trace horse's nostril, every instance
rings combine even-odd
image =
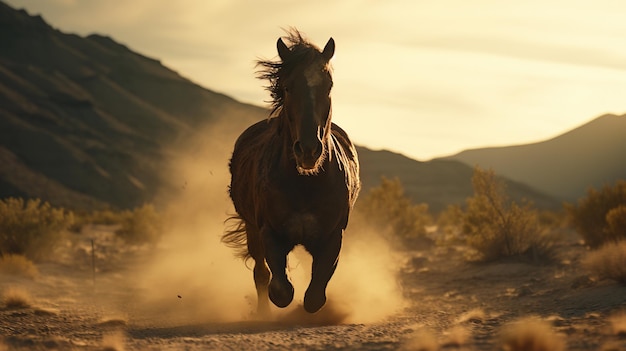
[[[296,141],[293,146],[294,153],[299,156],[302,156],[304,153],[304,149],[303,151],[302,145],[300,141]]]
[[[317,159],[321,156],[322,152],[322,144],[318,142],[310,145],[301,143],[300,141],[296,141],[293,145],[293,149],[294,153],[297,157],[302,157],[308,159]]]

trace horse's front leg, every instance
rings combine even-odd
[[[246,222],[247,234],[247,240],[248,252],[255,262],[253,273],[254,280],[257,293],[257,313],[258,317],[267,318],[269,315],[268,286],[270,278],[270,272],[266,264],[265,257],[265,251],[263,243],[260,236],[259,230]]]
[[[266,260],[271,272],[271,279],[269,285],[269,298],[276,306],[282,308],[286,307],[292,302],[294,294],[294,290],[293,286],[288,279],[286,272],[287,258],[288,253],[293,249],[293,245],[279,239],[278,234],[266,227],[262,231],[262,236],[264,241]]]
[[[326,303],[326,288],[329,281],[333,275],[337,266],[339,253],[342,245],[342,235],[343,231],[340,229],[332,233],[328,241],[319,242],[313,247],[307,249],[311,254],[313,258],[311,281],[304,296],[304,307],[307,312],[312,313],[316,312]]]

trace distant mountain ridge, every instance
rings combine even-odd
[[[105,36],[95,35],[84,37],[63,33],[51,27],[39,16],[31,16],[22,10],[15,10],[0,1],[0,88],[0,199],[9,196],[38,197],[56,204],[74,208],[88,209],[110,206],[126,209],[153,200],[157,190],[176,186],[163,177],[164,162],[170,155],[169,146],[192,136],[203,127],[226,121],[234,136],[251,123],[267,117],[268,109],[240,103],[230,97],[204,89],[164,66],[157,60],[143,56]],[[428,203],[433,211],[438,211],[453,203],[462,204],[467,197],[472,195],[471,183],[472,167],[457,160],[437,160],[421,162],[387,151],[375,151],[358,147],[364,192],[379,184],[381,176],[400,178],[408,194],[414,201]],[[543,209],[560,207],[560,198],[556,199],[519,182],[507,181],[509,191],[514,199],[527,198]]]
[[[39,16],[31,16],[22,10],[15,10],[0,1],[0,132],[0,197],[13,196],[52,198],[55,203],[73,207],[100,207],[108,204],[122,208],[135,206],[151,199],[158,188],[164,185],[161,168],[166,146],[190,135],[200,127],[226,117],[244,123],[266,117],[266,109],[240,103],[229,97],[204,89],[163,66],[158,61],[136,53],[105,36],[91,35],[85,38],[56,31]]]
[[[363,147],[357,147],[358,152],[361,163],[361,176],[365,191],[379,183],[381,177],[393,178],[397,177],[402,182],[407,196],[417,203],[427,203],[433,212],[439,212],[451,204],[463,205],[468,197],[474,196],[471,181],[473,173],[473,167],[457,161],[444,159],[422,162],[414,160],[402,155],[388,151],[373,151]],[[562,203],[557,199],[535,190],[524,184],[504,178],[507,193],[514,201],[531,200],[536,207],[544,209],[559,209]]]
[[[570,131],[551,139],[541,142],[523,145],[468,150],[443,159],[460,161],[470,165],[479,165],[484,168],[491,167],[497,173],[513,180],[527,184],[536,189],[551,196],[568,201],[573,201],[585,195],[586,191],[589,187],[597,188],[607,184],[612,184],[619,179],[626,179],[626,115],[606,114]]]

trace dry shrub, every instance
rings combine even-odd
[[[597,274],[600,278],[616,280],[622,284],[626,284],[626,240],[616,243],[609,243],[598,249],[588,253],[584,261],[585,266],[595,274]]]
[[[51,254],[55,245],[60,239],[65,231],[73,224],[74,218],[73,214],[63,209],[53,207],[48,203],[38,199],[24,200],[20,198],[10,198],[0,201],[0,254],[15,254],[24,255],[33,260],[45,258]]]
[[[508,351],[560,351],[565,350],[565,343],[562,336],[553,331],[549,323],[534,317],[527,317],[518,320],[504,327],[501,333],[501,337],[500,341],[502,346],[501,350]]]
[[[133,244],[142,244],[146,243],[153,244],[157,243],[161,238],[164,232],[161,217],[152,204],[144,204],[143,206],[135,208],[133,211],[124,211],[124,212],[121,222],[121,228],[116,231],[116,235],[128,243]]]
[[[29,293],[25,289],[17,287],[8,287],[3,293],[2,299],[2,303],[4,307],[10,309],[14,309],[29,308],[32,304],[32,299]]]
[[[586,197],[579,199],[576,205],[568,204],[565,206],[568,213],[569,220],[583,238],[586,244],[594,248],[602,246],[605,242],[616,241],[626,238],[626,220],[624,215],[626,211],[626,180],[619,180],[612,186],[606,185],[599,190],[589,189]],[[610,214],[613,210],[617,211]]]
[[[411,200],[406,196],[402,183],[398,178],[390,179],[382,176],[380,185],[371,189],[367,194],[361,196],[355,208],[355,216],[359,218],[355,221],[364,222],[375,230],[382,233],[391,233],[391,238],[392,242],[397,242],[399,238],[405,244],[428,242],[430,240],[425,237],[426,233],[426,227],[434,222],[429,212],[427,204],[413,204]]]
[[[28,260],[25,256],[21,255],[8,254],[0,257],[0,274],[4,274],[11,275],[21,276],[33,279],[37,277],[39,273],[37,268],[32,261]]]
[[[626,239],[626,203],[625,205],[621,205],[612,209],[607,213],[606,218],[607,225],[606,230],[608,237],[615,241]]]
[[[463,218],[463,231],[468,245],[477,251],[480,260],[487,261],[492,261],[507,257],[525,257],[537,261],[546,261],[552,259],[555,238],[542,231],[539,225],[537,213],[529,204],[518,205],[507,197],[503,181],[497,178],[493,170],[485,170],[475,167],[472,182],[474,190],[474,196],[467,199],[467,208]]]

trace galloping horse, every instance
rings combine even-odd
[[[254,259],[253,275],[258,297],[257,312],[262,315],[269,313],[268,297],[278,307],[286,307],[293,301],[294,289],[286,273],[287,254],[297,245],[302,245],[313,257],[311,280],[304,297],[304,309],[311,313],[318,311],[326,302],[326,287],[336,268],[348,217],[360,190],[359,167],[356,151],[347,134],[331,121],[331,89],[333,84],[329,62],[334,54],[335,44],[332,37],[322,50],[305,40],[297,30],[293,29],[287,35],[288,46],[280,37],[276,43],[280,61],[258,61],[262,69],[258,78],[268,79],[273,103],[269,118],[254,124],[245,130],[236,141],[230,164],[231,179],[230,193],[237,215],[232,217],[238,224],[222,236],[222,241],[229,246],[238,249],[241,257]]]

